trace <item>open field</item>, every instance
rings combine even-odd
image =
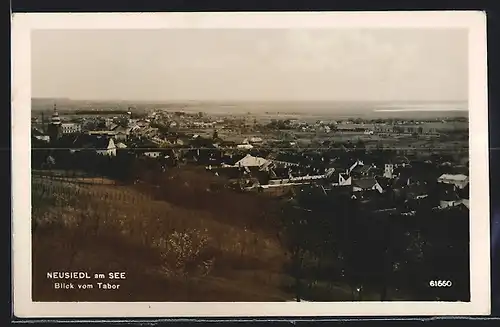
[[[43,180],[47,180],[49,182],[53,181],[66,182],[70,182],[73,184],[79,184],[102,185],[117,185],[116,181],[107,178],[91,176],[83,172],[73,171],[69,177],[67,172],[54,170],[48,171],[32,169],[32,174],[33,178],[39,181]]]
[[[458,122],[445,122],[437,121],[435,122],[424,122],[417,124],[408,124],[396,125],[398,126],[408,128],[416,128],[421,127],[425,130],[426,129],[434,129],[446,131],[447,130],[468,130],[468,122],[456,121]],[[376,129],[377,126],[383,127],[387,127],[387,125],[381,124],[370,123],[356,124],[346,124],[342,123],[338,125],[339,131],[346,128],[358,128],[371,130]]]
[[[96,300],[124,300],[128,299],[168,301],[198,301],[218,299],[249,301],[259,300],[276,301],[290,300],[291,296],[280,290],[280,282],[287,280],[280,272],[283,259],[279,243],[275,240],[245,229],[219,222],[213,214],[205,211],[189,210],[147,197],[129,187],[110,187],[101,185],[83,186],[75,183],[33,178],[33,222],[35,226],[33,236],[33,260],[35,285],[34,300],[61,300],[59,293],[51,288],[45,277],[46,271],[69,270],[101,271],[116,270],[126,271],[129,277],[123,284],[123,290],[109,294],[97,291],[71,295]],[[175,230],[194,239],[206,237],[207,241],[198,257],[185,259],[186,267],[166,267],[164,256],[166,251],[159,243]],[[189,278],[189,283],[183,274],[189,272]],[[210,273],[204,274],[203,269],[210,269]]]

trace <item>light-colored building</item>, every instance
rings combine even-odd
[[[339,181],[338,185],[342,186],[351,185],[352,185],[352,177],[346,174],[341,174],[343,173],[339,174]]]
[[[394,178],[394,164],[390,163],[389,164],[385,164],[384,172],[383,177],[391,179]]]
[[[151,152],[145,152],[144,155],[151,158],[159,158],[161,156],[161,152],[153,151]]]
[[[47,143],[50,142],[50,137],[47,135],[36,135],[33,137],[40,141],[47,142]]]
[[[250,144],[240,144],[236,146],[238,147],[236,148],[241,149],[251,149],[254,147]]]
[[[259,137],[252,137],[251,139],[250,137],[249,143],[258,144],[259,144],[263,142],[263,139]]]
[[[116,134],[116,132],[112,131],[88,131],[87,133],[88,135],[99,136],[115,136]]]
[[[439,208],[443,209],[446,208],[453,207],[458,205],[463,202],[455,200],[440,200]]]
[[[103,140],[103,142],[99,142],[95,145],[97,145],[96,153],[98,154],[110,156],[116,156],[116,146],[114,142],[113,138],[110,138],[106,140]],[[101,144],[105,146],[101,147]]]
[[[469,182],[469,178],[467,175],[461,174],[442,174],[438,179],[438,183],[453,185],[461,189],[465,188],[468,184]]]
[[[82,128],[80,124],[72,123],[63,123],[61,124],[62,132],[63,134],[67,134],[80,133],[82,130]]]
[[[260,167],[268,163],[269,162],[267,159],[259,157],[255,157],[249,154],[243,158],[237,162],[236,162],[234,166],[239,167]]]

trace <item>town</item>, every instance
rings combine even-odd
[[[196,210],[203,209],[203,198],[214,205],[221,194],[241,194],[257,206],[269,203],[285,203],[287,208],[276,221],[271,222],[273,232],[290,254],[289,276],[294,280],[288,283],[291,300],[334,300],[335,296],[310,291],[324,280],[342,281],[351,286],[352,299],[364,300],[375,292],[383,299],[405,297],[409,298],[466,300],[468,296],[469,155],[468,150],[468,118],[464,117],[411,118],[350,118],[277,113],[215,113],[171,107],[141,110],[131,107],[124,110],[98,109],[67,110],[54,103],[51,109],[33,111],[31,144],[33,183],[93,183],[116,187],[133,187],[156,200],[165,199],[179,206],[183,187],[199,188],[198,193],[187,193],[182,206]],[[431,290],[426,283],[432,278],[451,278],[456,286],[451,290]],[[255,209],[248,209],[248,217],[241,228],[255,230],[274,219],[266,218],[266,223],[251,214]],[[432,258],[423,265],[421,255],[429,244],[434,245]],[[402,236],[401,248],[387,255],[387,242],[395,245]],[[455,257],[457,262],[446,267],[438,262],[444,257]],[[175,176],[180,176],[189,171],[193,177],[175,182]],[[407,281],[419,271],[418,281]],[[362,263],[348,257],[364,257]],[[334,262],[320,258],[336,256]],[[364,246],[357,250],[356,239]],[[368,256],[383,263],[373,263]],[[231,205],[221,200],[220,206]],[[454,231],[448,231],[452,223]]]
[[[371,194],[383,194],[390,190],[403,191],[409,199],[426,198],[429,192],[428,185],[438,182],[440,186],[439,196],[433,204],[436,209],[462,205],[468,207],[468,121],[463,119],[423,121],[393,121],[389,123],[379,119],[376,123],[358,120],[307,123],[297,120],[272,120],[265,125],[259,124],[255,118],[250,122],[244,117],[215,119],[201,112],[195,113],[154,111],[143,118],[133,119],[130,111],[112,118],[92,114],[63,121],[54,106],[52,115],[45,123],[44,118],[33,118],[32,143],[34,149],[41,150],[48,147],[52,152],[37,152],[34,168],[52,164],[54,168],[59,166],[55,158],[65,153],[90,152],[110,157],[125,155],[141,156],[156,159],[164,171],[168,166],[191,165],[203,166],[208,171],[227,180],[233,187],[250,192],[254,191],[282,195],[293,189],[307,185],[320,187],[323,192],[342,189],[351,191],[353,197]],[[456,127],[458,121],[462,127]]]

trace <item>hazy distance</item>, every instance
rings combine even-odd
[[[446,102],[446,108],[463,109],[468,97],[468,47],[466,30],[438,29],[382,29],[358,30],[348,29],[290,30],[228,29],[222,30],[192,29],[180,30],[37,30],[32,33],[32,98],[63,98],[75,100],[142,102],[158,103],[181,102],[189,104],[204,102],[224,103],[228,106],[241,107],[241,103],[249,101],[254,103],[285,102],[289,105],[278,106],[288,110],[305,109],[298,103],[308,103],[319,110],[333,110],[351,107],[348,103],[371,104],[366,108],[375,109],[373,104],[388,103],[398,106],[408,102],[435,103],[427,109],[439,109]],[[253,110],[268,110],[269,105],[253,106]],[[355,105],[359,109],[365,106]]]

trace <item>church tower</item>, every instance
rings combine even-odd
[[[56,105],[54,103],[54,111],[52,115],[51,120],[48,126],[48,134],[50,138],[50,143],[54,142],[61,137],[62,133],[62,131],[61,120],[57,111]]]

